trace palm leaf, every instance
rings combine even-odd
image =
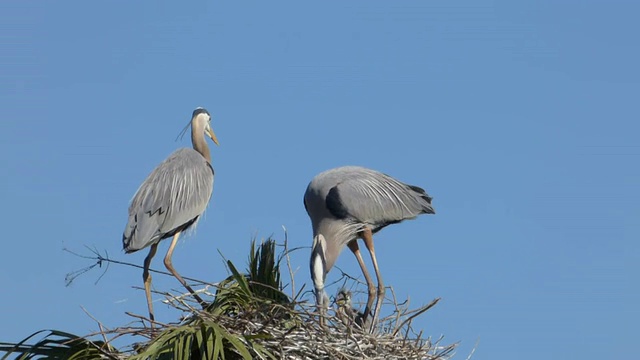
[[[290,302],[288,296],[284,294],[281,279],[280,264],[281,258],[276,262],[276,244],[274,240],[270,238],[265,241],[257,248],[255,239],[251,242],[248,268],[247,270],[251,292],[255,296],[264,299],[273,301],[277,303],[284,304]]]
[[[41,330],[30,335],[16,344],[0,343],[0,351],[6,353],[1,360],[7,359],[12,354],[20,355],[16,359],[26,360],[35,358],[52,360],[57,359],[70,359],[74,360],[93,359],[116,359],[115,355],[107,355],[118,353],[115,349],[107,345],[102,341],[92,341],[70,333],[56,330]],[[27,344],[31,339],[43,333],[47,333],[41,340],[33,344]]]

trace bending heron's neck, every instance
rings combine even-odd
[[[209,164],[211,164],[211,158],[210,151],[204,136],[205,121],[201,116],[197,116],[197,117],[193,119],[191,126],[191,137],[193,148],[198,152],[206,159]]]

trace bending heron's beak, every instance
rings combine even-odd
[[[215,144],[219,146],[219,143],[215,134],[211,128],[209,127],[208,127],[205,132],[212,140]]]

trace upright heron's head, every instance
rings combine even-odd
[[[211,127],[211,115],[206,109],[202,107],[198,107],[193,111],[192,118],[191,122],[192,126],[201,123],[203,124],[204,132],[207,136],[209,136],[216,145],[219,145],[217,138]]]
[[[326,271],[327,267],[326,260],[326,240],[322,234],[319,234],[314,237],[310,261],[310,269],[316,297],[316,303],[321,310],[327,308],[329,300],[324,289],[324,284],[326,277]]]

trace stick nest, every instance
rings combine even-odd
[[[362,324],[363,315],[351,306],[351,293],[341,289],[326,313],[320,317],[312,301],[304,301],[304,296],[313,298],[309,292],[295,292],[295,284],[286,246],[283,254],[276,258],[274,240],[268,240],[257,247],[252,243],[248,270],[242,274],[227,260],[230,277],[217,284],[210,284],[196,292],[209,302],[202,308],[191,294],[164,293],[165,302],[184,315],[177,323],[151,323],[147,317],[126,313],[134,319],[127,325],[109,329],[94,317],[100,331],[82,337],[52,329],[37,343],[29,345],[29,340],[44,331],[37,332],[18,344],[0,344],[0,351],[23,354],[21,358],[110,359],[316,359],[425,359],[431,360],[450,359],[457,344],[443,345],[441,336],[435,341],[412,328],[412,321],[433,307],[440,299],[435,299],[428,304],[415,309],[409,309],[409,301],[398,303],[393,290],[383,309],[393,308],[390,314],[381,317],[371,330],[369,324]],[[279,265],[283,258],[287,259],[291,281],[291,295],[286,295],[280,279]],[[106,257],[98,256],[97,262],[113,262]],[[363,285],[352,278],[356,290]]]
[[[336,300],[325,315],[323,325],[314,305],[309,302],[282,301],[281,296],[277,302],[267,298],[256,297],[253,287],[262,287],[247,281],[233,279],[229,282],[219,284],[216,293],[212,294],[205,290],[199,294],[214,298],[213,302],[204,309],[195,309],[196,303],[188,293],[177,296],[166,294],[166,302],[189,315],[180,322],[173,324],[157,324],[152,328],[147,325],[148,319],[136,315],[138,326],[122,327],[110,330],[102,329],[99,335],[103,337],[105,345],[111,343],[114,339],[125,335],[142,336],[148,339],[117,355],[117,359],[130,358],[163,358],[162,354],[190,353],[189,358],[214,358],[239,359],[423,359],[435,360],[450,358],[453,354],[456,344],[442,345],[442,337],[434,341],[412,328],[412,321],[433,307],[440,299],[435,299],[425,306],[410,311],[408,301],[400,304],[393,300],[393,312],[379,320],[372,333],[362,327],[359,321],[360,314],[348,305]],[[218,344],[220,349],[207,348],[208,344]]]

